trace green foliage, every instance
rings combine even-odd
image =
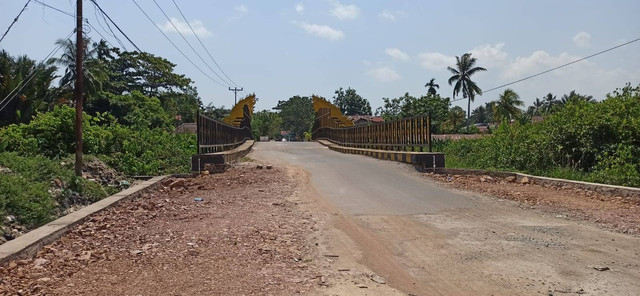
[[[640,86],[634,88],[628,85],[622,89],[618,90],[601,102],[589,102],[585,100],[575,100],[557,109],[555,113],[546,117],[542,123],[528,123],[502,124],[492,136],[479,139],[452,142],[441,148],[447,155],[448,163],[463,167],[483,169],[513,170],[544,175],[562,175],[589,181],[640,187]]]
[[[57,68],[53,66],[51,61],[40,63],[30,59],[26,56],[12,57],[3,49],[0,53],[0,101],[8,96],[20,85],[25,86],[18,88],[19,92],[13,93],[7,102],[2,103],[7,105],[0,112],[0,126],[7,125],[13,123],[21,123],[28,122],[37,111],[44,111],[47,107],[47,103],[53,101],[55,90],[50,88],[53,81],[56,77]],[[30,79],[30,83],[22,84],[26,79]],[[34,70],[32,78],[26,77]]]
[[[348,88],[344,91],[342,87],[335,91],[335,95],[333,98],[333,104],[338,107],[344,116],[351,115],[372,115],[371,107],[369,101],[357,94],[355,89]]]
[[[0,153],[0,165],[10,169],[11,173],[0,173],[0,214],[12,214],[29,227],[43,224],[52,219],[57,211],[70,205],[71,191],[77,192],[87,201],[97,201],[113,193],[114,189],[108,188],[103,188],[100,184],[74,176],[73,167],[62,165],[61,161],[56,161],[39,155],[24,157],[14,152]],[[53,196],[48,192],[51,182],[56,179],[67,186],[61,191],[59,196]]]
[[[168,129],[172,128],[172,120],[164,110],[159,99],[152,97],[148,97],[137,91],[135,91],[129,94],[117,95],[103,92],[95,99],[90,100],[87,105],[86,111],[90,113],[97,114],[103,112],[107,112],[118,120],[121,124],[130,126],[136,129],[147,128],[155,128]]]
[[[215,107],[212,103],[207,104],[200,113],[211,118],[218,121],[222,122],[226,117],[230,115],[231,110],[226,108],[223,106],[219,107]]]
[[[119,171],[123,172],[128,175],[157,175],[179,173],[184,173],[190,171],[190,158],[196,151],[196,135],[187,133],[181,134],[175,134],[158,129],[143,129],[138,131],[127,130],[127,135],[121,134],[114,137],[122,145],[120,150],[110,154],[99,156],[103,159],[110,165]]]
[[[433,128],[433,133],[438,133],[442,132],[442,124],[447,120],[450,104],[450,98],[443,98],[438,94],[428,94],[417,98],[405,93],[405,95],[401,97],[392,99],[383,98],[384,106],[377,109],[376,114],[383,117],[386,121],[419,115],[430,114]]]
[[[278,113],[266,110],[264,110],[253,114],[251,124],[252,128],[251,128],[253,135],[254,139],[259,140],[260,136],[267,136],[271,139],[276,139],[280,137],[280,132],[282,129],[283,120]]]
[[[305,131],[308,131],[314,122],[315,114],[313,107],[312,99],[308,97],[295,96],[285,101],[279,101],[277,106],[272,109],[280,110],[279,114],[283,121],[282,125],[283,129],[294,132],[297,137],[303,135]]]
[[[115,122],[113,117],[102,114],[98,116],[84,115],[83,127],[84,153],[98,155],[118,170],[130,175],[155,175],[171,173],[188,172],[190,155],[196,151],[195,135],[189,134],[175,134],[165,129],[150,129],[146,127],[135,126],[135,128],[127,127]],[[30,124],[12,125],[0,130],[0,138],[7,143],[6,150],[17,152],[21,155],[31,156],[40,155],[59,159],[74,152],[75,139],[73,129],[74,109],[65,106],[54,108],[52,112],[39,114]]]

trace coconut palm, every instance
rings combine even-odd
[[[428,91],[427,93],[431,95],[435,95],[437,93],[436,88],[440,89],[439,88],[439,85],[435,83],[435,78],[431,78],[429,82],[425,84],[425,87],[428,87]]]
[[[90,40],[85,38],[84,42],[83,67],[84,76],[83,79],[85,92],[87,96],[92,96],[101,90],[103,82],[104,82],[108,79],[101,60],[96,57],[98,52],[98,46],[89,47]],[[59,65],[65,69],[64,75],[61,77],[59,82],[60,88],[69,90],[74,88],[76,73],[76,45],[71,39],[58,39],[55,44],[61,45],[64,50],[61,57],[54,59],[55,63]]]
[[[525,105],[517,93],[511,89],[506,89],[503,93],[499,95],[499,99],[495,102],[494,109],[494,120],[497,122],[502,122],[502,120],[507,120],[507,122],[518,117],[522,114],[522,110],[517,107]]]
[[[530,105],[527,111],[527,114],[531,116],[540,116],[543,112],[545,104],[545,102],[544,101],[539,99],[540,98],[536,98],[531,107]]]
[[[574,90],[572,90],[569,94],[565,94],[560,100],[560,104],[562,105],[566,105],[570,102],[582,101],[587,102],[594,102],[594,100],[592,96],[581,95]]]
[[[557,97],[550,93],[549,93],[543,97],[544,106],[543,109],[543,113],[549,113],[552,111],[553,107],[557,105],[558,103]]]
[[[466,53],[460,57],[456,56],[456,63],[455,68],[451,67],[446,68],[453,74],[448,81],[449,85],[451,85],[455,82],[453,93],[453,98],[462,91],[463,98],[468,99],[468,106],[467,119],[470,119],[470,104],[474,99],[476,94],[482,95],[482,91],[475,82],[471,80],[471,76],[477,72],[482,71],[486,71],[486,69],[481,67],[474,67],[476,62],[476,58],[471,57],[471,53]]]

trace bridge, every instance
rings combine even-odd
[[[430,152],[430,119],[426,115],[360,127],[353,126],[335,107],[321,98],[313,98],[316,115],[312,142],[254,142],[249,138],[254,96],[239,102],[224,122],[198,115],[198,148],[192,160],[193,176],[162,177],[123,195],[119,200],[65,225],[67,234],[47,234],[33,245],[28,259],[10,261],[1,271],[0,293],[71,295],[243,295],[563,295],[574,294],[633,295],[640,291],[640,238],[608,229],[595,221],[625,211],[638,211],[638,200],[583,189],[571,181],[550,186],[512,175],[438,175],[445,170],[443,154]],[[226,170],[217,167],[233,162]],[[49,229],[63,224],[53,221]]]

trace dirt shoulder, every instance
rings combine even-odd
[[[224,173],[183,180],[184,186],[165,187],[107,210],[95,216],[41,251],[32,259],[12,262],[7,266],[0,268],[0,295],[231,295],[254,294],[284,295],[312,293],[323,279],[314,264],[318,255],[314,245],[308,241],[316,229],[310,214],[300,210],[296,202],[292,200],[297,184],[285,168],[261,169],[250,163],[232,168]]]
[[[558,186],[532,184],[530,180],[526,179],[516,180],[512,177],[503,178],[477,175],[443,175],[428,173],[423,175],[429,179],[437,181],[441,185],[458,189],[482,193],[501,198],[517,201],[526,206],[537,208],[546,211],[557,213],[559,218],[566,218],[592,221],[605,228],[630,235],[640,235],[640,199],[616,196],[605,195],[592,191],[574,188],[568,185]]]

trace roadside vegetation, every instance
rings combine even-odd
[[[175,134],[175,127],[185,122],[194,122],[198,107],[207,115],[224,117],[229,111],[223,107],[203,106],[197,92],[190,79],[174,72],[175,64],[149,53],[129,52],[107,46],[104,41],[93,43],[89,40],[84,56],[85,108],[83,123],[83,136],[85,159],[83,177],[74,176],[73,168],[75,103],[72,98],[75,78],[75,44],[69,40],[60,40],[56,43],[63,51],[61,56],[39,63],[25,56],[15,57],[4,51],[0,51],[0,99],[9,98],[0,104],[0,219],[0,240],[10,239],[76,208],[92,203],[129,186],[132,176],[147,176],[189,172],[189,158],[196,151],[195,134]]]
[[[446,154],[447,167],[516,171],[545,176],[627,186],[640,187],[640,86],[634,87],[628,85],[609,94],[603,101],[596,101],[589,97],[578,95],[574,92],[560,100],[549,99],[535,111],[544,115],[544,121],[532,124],[529,120],[523,120],[518,112],[508,112],[509,108],[504,108],[504,113],[494,113],[496,119],[502,118],[502,122],[491,136],[480,138],[439,143],[434,146]],[[504,100],[502,95],[500,100],[495,106]]]

